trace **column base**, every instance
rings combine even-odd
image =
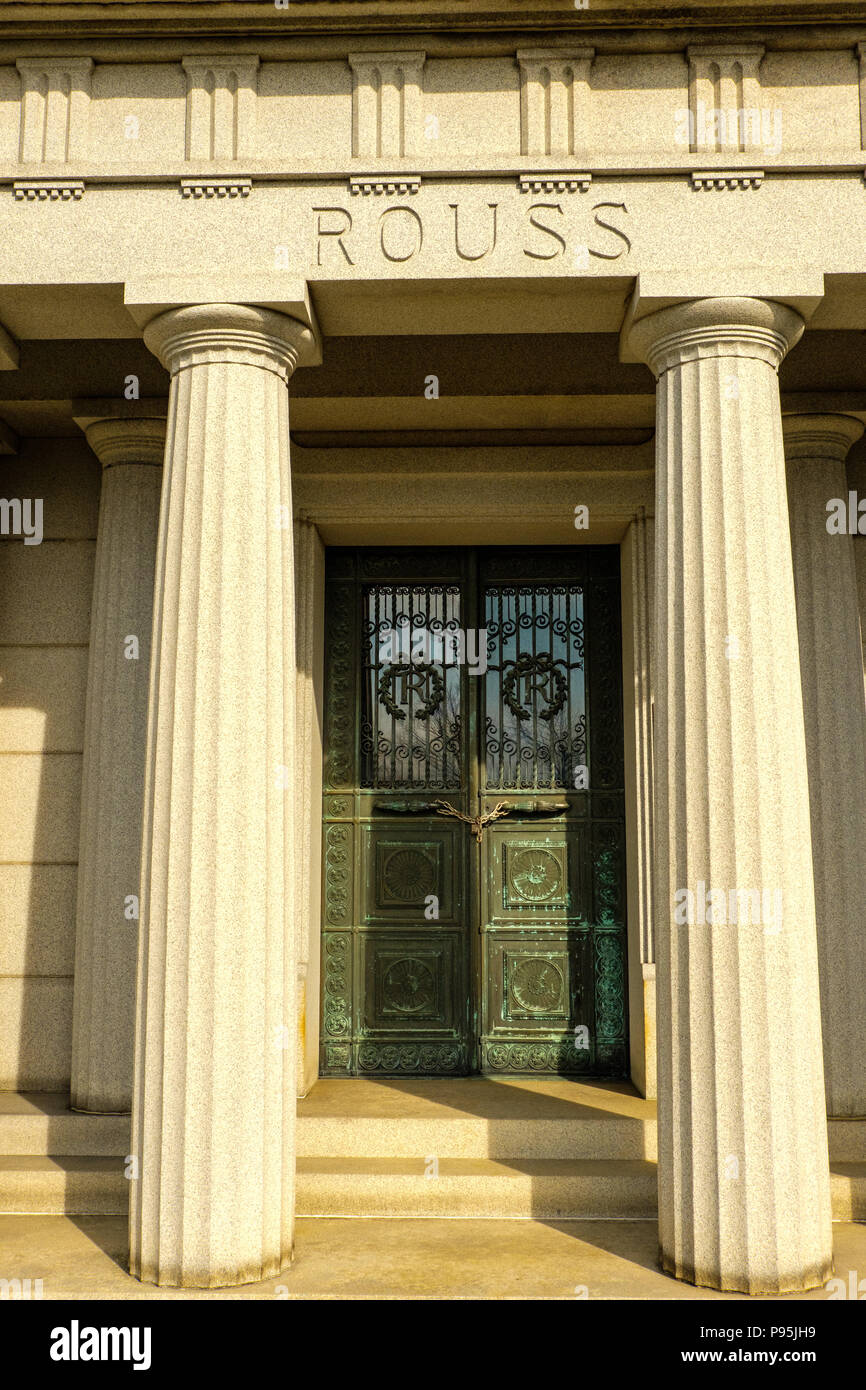
[[[130,1266],[130,1274],[143,1283],[165,1288],[210,1289],[226,1288],[259,1283],[274,1277],[290,1269],[294,1261],[294,1253],[290,1251],[277,1259],[255,1268],[248,1267],[238,1270],[210,1270],[198,1277],[193,1273],[175,1276],[161,1273],[157,1268],[144,1266],[140,1269]]]
[[[832,1258],[827,1263],[772,1280],[756,1277],[726,1275],[722,1277],[706,1269],[697,1269],[668,1258],[660,1247],[659,1254],[659,1264],[663,1272],[682,1282],[723,1292],[739,1293],[751,1296],[772,1296],[801,1293],[824,1287],[835,1271]]]
[[[99,1116],[118,1116],[127,1117],[131,1115],[131,1110],[128,1106],[124,1109],[103,1109],[77,1104],[70,1100],[69,1108],[71,1112],[88,1115]]]

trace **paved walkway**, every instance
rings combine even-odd
[[[596,1221],[303,1219],[297,1222],[296,1261],[291,1270],[270,1281],[223,1291],[161,1290],[137,1282],[126,1271],[126,1220],[115,1217],[9,1216],[0,1216],[0,1278],[42,1279],[44,1299],[145,1299],[162,1298],[275,1299],[575,1299],[717,1299],[740,1302],[742,1296],[719,1294],[675,1282],[656,1269],[657,1237],[655,1221]],[[850,1270],[858,1271],[866,1294],[866,1224],[835,1224],[836,1277],[844,1280],[847,1296]],[[827,1290],[804,1295],[806,1299],[828,1299]]]

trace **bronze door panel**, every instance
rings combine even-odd
[[[625,991],[624,849],[618,552],[613,546],[542,550],[328,551],[327,585],[322,1070],[324,1074],[562,1073],[624,1076],[627,1066]]]

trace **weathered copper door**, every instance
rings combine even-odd
[[[330,550],[327,571],[324,839],[322,1073],[359,1075],[503,1073],[626,1074],[627,1064],[625,989],[624,820],[618,549],[578,546],[560,549]]]

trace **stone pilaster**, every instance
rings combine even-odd
[[[866,1080],[862,1057],[866,1028],[866,908],[862,888],[863,867],[866,862],[866,723],[854,540],[849,533],[830,533],[827,503],[839,499],[848,513],[845,456],[864,430],[858,418],[841,415],[786,416],[784,431],[810,798],[827,1109],[831,1116],[866,1115]]]
[[[582,47],[570,50],[540,48],[519,50],[516,55],[520,73],[521,105],[521,153],[528,155],[575,156],[586,153],[589,146],[590,72],[595,52],[593,48]]]
[[[860,41],[857,45],[857,51],[859,63],[859,95],[861,138],[861,148],[866,150],[866,43]]]
[[[353,74],[352,118],[352,153],[355,158],[370,159],[410,157],[416,153],[420,115],[421,83],[426,54],[422,51],[395,51],[350,53],[347,58]]]
[[[726,154],[753,153],[761,148],[761,92],[760,67],[764,54],[764,46],[736,44],[693,44],[688,47],[689,71],[689,96],[692,125],[691,147],[694,152]]]
[[[162,1285],[217,1287],[273,1276],[290,1261],[292,1252],[296,1019],[293,754],[295,711],[294,609],[287,382],[311,333],[300,322],[275,312],[232,304],[169,310],[145,328],[145,341],[171,372],[164,489],[157,556],[142,860],[142,942],[140,951],[132,1150],[135,1161],[130,1208],[131,1270],[139,1277]]]
[[[803,327],[798,314],[776,303],[745,298],[690,301],[652,314],[631,328],[631,343],[658,377],[657,406],[655,779],[660,1245],[664,1270],[700,1285],[758,1295],[820,1287],[832,1270],[829,1183],[805,740],[777,368]]]
[[[302,518],[294,522],[296,614],[296,780],[297,792],[296,837],[296,871],[298,938],[298,1095],[305,1095],[318,1078],[318,1023],[320,1000],[322,766],[324,615],[324,547],[314,524]]]
[[[632,927],[629,954],[631,1069],[632,1080],[644,1096],[656,1096],[655,976],[655,947],[653,913],[653,860],[654,852],[652,687],[654,604],[654,521],[642,512],[630,523],[623,545],[623,667],[626,729],[625,768],[629,837],[632,847],[628,862],[628,913]]]
[[[194,161],[229,161],[247,158],[253,155],[259,61],[257,56],[245,54],[185,56],[181,61],[187,77],[187,94],[185,158]]]
[[[857,535],[853,537],[853,549],[857,587],[864,683],[864,695],[866,695],[866,515],[858,519],[858,528]],[[866,501],[866,462],[862,448],[855,451],[856,457],[849,458],[847,468],[847,489],[855,493],[857,502]],[[864,534],[860,533],[859,526],[862,519]]]
[[[138,944],[141,832],[154,569],[165,434],[165,419],[94,419],[86,428],[87,439],[103,466],[92,606],[84,748],[78,877],[70,1104],[76,1109],[99,1112],[129,1112],[132,1092],[136,964]]]
[[[85,159],[88,153],[88,120],[93,62],[90,57],[61,57],[20,58],[16,60],[21,82],[21,108],[19,142],[19,161],[30,164],[60,164]]]

